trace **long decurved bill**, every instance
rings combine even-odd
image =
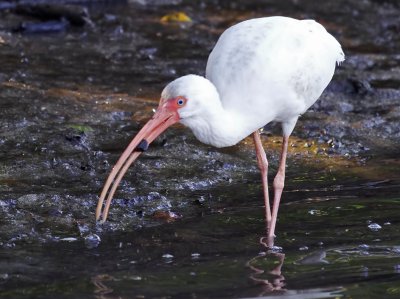
[[[152,141],[170,126],[179,121],[179,115],[176,110],[169,109],[167,105],[161,103],[154,115],[139,132],[127,147],[113,168],[107,179],[100,196],[96,211],[96,218],[97,222],[101,218],[101,224],[106,221],[112,198],[121,180],[129,167],[148,146]],[[104,200],[107,195],[107,199],[103,211],[102,211]]]

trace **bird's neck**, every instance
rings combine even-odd
[[[231,146],[236,144],[251,133],[246,126],[246,122],[240,114],[235,112],[224,109],[219,98],[213,102],[213,104],[208,106],[209,108],[200,116],[191,118],[187,123],[185,120],[180,121],[192,130],[197,139],[203,143],[215,146],[216,147],[224,147]]]

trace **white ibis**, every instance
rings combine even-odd
[[[112,198],[123,176],[131,164],[152,141],[170,126],[179,122],[189,127],[200,142],[218,147],[228,147],[236,144],[249,135],[253,134],[259,169],[260,167],[264,192],[266,220],[270,245],[273,244],[274,233],[280,200],[284,185],[286,160],[289,136],[292,132],[299,116],[305,112],[319,97],[332,79],[336,65],[344,60],[344,54],[338,41],[326,31],[323,26],[312,20],[298,20],[286,17],[275,16],[248,20],[232,26],[223,33],[209,56],[206,69],[206,76],[188,75],[178,78],[167,85],[162,92],[158,109],[154,115],[130,143],[113,168],[105,184],[99,200],[95,218],[99,220],[102,212],[102,223],[106,220]],[[270,207],[267,176],[268,163],[258,130],[272,121],[281,122],[283,131],[283,146],[278,170],[273,183],[274,193],[272,214]],[[103,211],[103,202],[108,193],[107,200]]]

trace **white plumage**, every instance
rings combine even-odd
[[[205,82],[198,76],[184,76],[170,83],[161,96],[166,99],[179,95],[183,95],[192,100],[198,97],[199,105],[210,105],[216,111],[204,114],[205,119],[200,121],[198,113],[192,120],[184,118],[180,121],[190,128],[200,141],[214,146],[221,147],[234,145],[253,132],[272,121],[282,122],[284,134],[290,135],[300,114],[304,113],[319,97],[332,78],[336,64],[344,60],[344,55],[340,45],[333,36],[328,33],[323,26],[312,20],[298,20],[286,17],[269,17],[248,20],[232,26],[223,33],[212,51],[207,62],[206,77],[216,87],[216,94],[212,85]],[[215,103],[219,101],[224,109]]]
[[[244,21],[229,28],[220,37],[209,57],[206,69],[206,78],[194,74],[181,77],[168,84],[162,92],[159,108],[154,116],[138,134],[125,151],[113,169],[105,185],[99,201],[96,217],[99,218],[104,198],[114,180],[103,214],[103,222],[107,216],[109,205],[115,190],[126,170],[139,154],[136,149],[143,142],[150,143],[169,126],[178,121],[189,127],[201,142],[218,147],[224,147],[233,145],[253,133],[259,166],[262,174],[266,210],[269,244],[273,244],[273,237],[279,204],[284,184],[286,157],[289,136],[293,130],[299,116],[307,110],[320,96],[332,78],[336,65],[344,60],[344,54],[338,41],[325,30],[323,26],[312,20],[298,20],[286,17],[268,17]],[[282,154],[277,175],[274,181],[274,204],[271,218],[268,190],[267,172],[268,164],[258,131],[262,127],[272,121],[282,122],[283,140]]]

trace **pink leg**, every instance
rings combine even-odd
[[[286,159],[288,146],[289,136],[284,136],[283,139],[282,151],[278,171],[273,182],[274,194],[274,199],[273,204],[272,217],[270,229],[268,233],[268,245],[272,248],[274,241],[274,233],[276,225],[277,218],[279,205],[282,193],[284,187],[285,175]]]
[[[254,140],[257,158],[259,168],[261,172],[264,196],[265,204],[265,214],[266,220],[267,230],[268,232],[271,224],[271,212],[269,199],[268,184],[267,176],[268,172],[268,162],[261,140],[260,135],[258,131],[253,132],[253,138]]]

